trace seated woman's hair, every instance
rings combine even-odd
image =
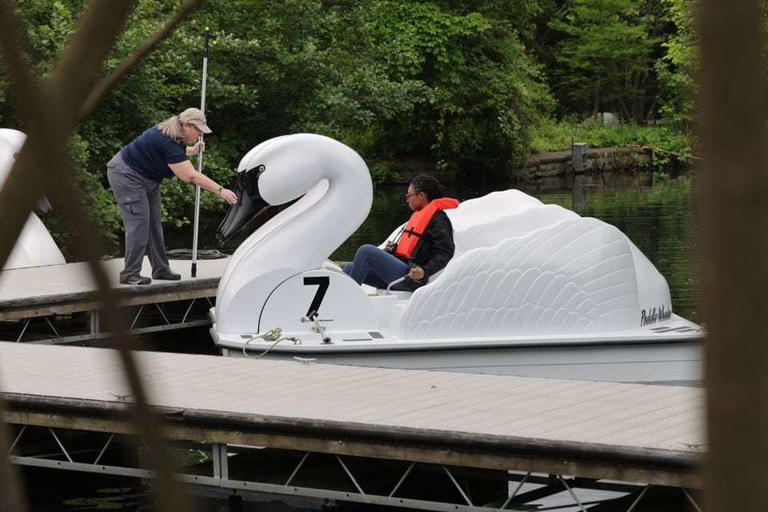
[[[430,201],[445,196],[445,189],[438,179],[431,175],[425,174],[420,174],[413,178],[410,183],[416,192],[423,192],[426,194],[428,201]]]

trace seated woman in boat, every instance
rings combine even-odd
[[[345,264],[343,271],[360,284],[366,284],[379,288],[386,288],[388,284],[405,276],[404,280],[392,289],[412,291],[428,283],[430,277],[445,267],[453,256],[455,250],[452,225],[444,210],[458,207],[459,201],[455,199],[444,197],[444,187],[434,176],[423,174],[413,178],[409,185],[405,198],[413,213],[399,236],[399,240],[387,241],[385,250],[369,244],[364,245],[357,249],[353,262]]]

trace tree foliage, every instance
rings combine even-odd
[[[523,3],[501,0],[490,2],[451,1],[413,2],[402,0],[321,1],[317,0],[209,0],[153,54],[115,89],[100,108],[80,128],[72,150],[88,209],[115,244],[119,234],[119,215],[106,184],[105,164],[121,146],[150,126],[199,101],[202,39],[207,26],[219,36],[210,52],[207,115],[215,133],[209,137],[204,169],[216,180],[228,184],[240,157],[259,141],[286,133],[312,131],[338,138],[358,150],[382,175],[396,166],[399,158],[415,156],[432,165],[469,173],[505,168],[526,156],[531,127],[547,112],[550,96],[520,39],[532,35],[532,15],[537,13],[537,2]],[[26,21],[32,48],[27,49],[39,71],[45,76],[66,44],[84,2],[80,0],[18,0],[18,9]],[[178,1],[141,0],[106,65],[111,68],[170,17]],[[169,225],[181,228],[190,222],[192,211],[191,188],[175,179],[164,183],[164,216]],[[18,110],[0,73],[0,124],[20,128]],[[224,207],[213,195],[203,194],[203,214],[219,215]],[[66,243],[66,226],[52,226],[60,242]]]
[[[481,178],[506,171],[526,157],[542,122],[548,123],[552,112],[581,114],[609,109],[621,112],[623,118],[642,121],[660,111],[670,119],[690,117],[690,91],[695,60],[695,44],[691,30],[689,0],[429,0],[207,0],[176,32],[116,87],[95,113],[80,127],[71,149],[84,201],[116,251],[121,233],[120,217],[106,181],[105,163],[123,146],[148,127],[200,101],[201,47],[207,27],[218,36],[210,52],[206,114],[215,133],[208,137],[204,171],[221,183],[230,183],[239,159],[253,146],[270,137],[295,132],[318,132],[341,140],[357,150],[367,160],[375,179],[387,179],[412,160],[421,166]],[[85,0],[16,0],[32,45],[27,50],[37,69],[45,76],[68,41]],[[171,17],[181,0],[138,0],[136,9],[106,66],[112,68]],[[193,188],[177,180],[166,180],[163,191],[165,223],[172,228],[187,229],[192,220]],[[22,129],[20,110],[0,66],[0,125]],[[225,207],[214,195],[202,194],[203,216],[216,219]],[[68,227],[48,218],[49,226],[66,249]]]
[[[698,0],[665,0],[665,5],[668,9],[669,18],[674,25],[675,30],[663,44],[665,51],[663,58],[658,60],[656,64],[656,70],[660,79],[665,86],[662,90],[660,112],[663,117],[678,126],[689,129],[694,116],[694,99],[696,92],[695,77],[698,71],[698,41],[694,25],[694,12]]]
[[[546,110],[549,99],[546,89],[539,79],[537,68],[528,57],[515,31],[504,21],[476,11],[465,13],[446,5],[397,1],[356,2],[354,8],[337,11],[328,31],[340,44],[327,48],[324,70],[331,72],[326,75],[307,117],[310,128],[350,141],[355,148],[370,156],[392,158],[404,155],[423,155],[439,167],[453,166],[475,172],[503,168],[526,155],[530,128]]]
[[[624,118],[642,121],[648,117],[649,105],[653,103],[652,86],[654,66],[653,50],[662,41],[653,32],[653,23],[657,19],[648,12],[654,2],[645,3],[634,0],[573,0],[565,4],[548,24],[552,29],[563,34],[556,59],[560,66],[554,74],[558,82],[558,86],[571,101],[591,106],[593,114],[604,111],[606,106],[616,106]]]

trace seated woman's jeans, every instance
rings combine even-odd
[[[406,275],[410,269],[409,265],[396,257],[373,245],[365,244],[358,249],[352,262],[344,265],[343,271],[360,284],[364,283],[382,289],[387,288],[388,284]],[[391,289],[397,290],[408,290],[400,283]]]

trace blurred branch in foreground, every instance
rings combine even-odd
[[[135,401],[133,412],[138,431],[144,438],[154,458],[160,477],[155,496],[160,510],[190,510],[190,504],[177,483],[171,477],[171,467],[166,448],[162,441],[160,420],[151,412],[139,369],[131,353],[124,320],[117,309],[118,301],[99,259],[102,253],[88,235],[93,230],[78,201],[73,172],[66,156],[66,144],[82,117],[90,113],[113,85],[143,57],[175,28],[184,16],[196,6],[199,0],[190,0],[179,9],[175,18],[125,61],[106,79],[100,81],[104,63],[115,40],[120,33],[134,5],[131,1],[94,0],[85,7],[69,46],[60,59],[52,75],[37,84],[22,49],[25,45],[21,20],[15,15],[14,6],[9,0],[0,0],[0,10],[8,14],[0,17],[0,43],[8,74],[20,99],[27,118],[28,138],[0,194],[0,211],[4,212],[4,222],[0,229],[0,269],[4,265],[30,211],[39,197],[44,194],[57,195],[66,206],[65,213],[75,226],[80,258],[88,261],[100,291],[100,300],[106,325],[112,333]],[[13,479],[13,471],[5,458],[0,464],[0,492],[9,498],[7,504],[8,510],[25,510],[24,502]],[[0,435],[0,449],[7,453],[7,429],[4,423]]]
[[[705,477],[706,511],[715,512],[737,510],[744,512],[764,511],[768,502],[764,461],[768,453],[768,409],[765,398],[768,393],[768,242],[768,154],[766,121],[762,23],[764,19],[760,0],[741,0],[725,3],[714,0],[703,0],[700,4],[700,30],[702,46],[701,147],[703,152],[702,223],[704,228],[703,289],[705,317],[707,321],[706,358],[707,411],[709,444]]]

